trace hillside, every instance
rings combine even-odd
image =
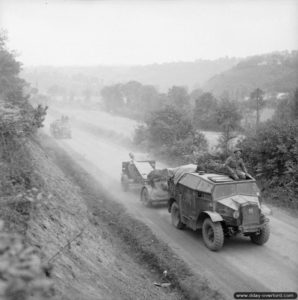
[[[291,92],[297,87],[298,81],[298,51],[286,52],[276,52],[268,54],[253,56],[246,59],[240,62],[234,67],[227,71],[215,76],[208,80],[204,86],[204,90],[209,91],[220,97],[226,91],[231,96],[238,99],[249,95],[251,91],[257,88],[260,88],[268,93],[278,93]]]
[[[22,77],[34,87],[36,87],[42,92],[46,92],[51,87],[56,85],[62,87],[63,93],[81,93],[88,88],[94,95],[104,85],[114,84],[120,82],[124,83],[133,80],[138,81],[143,84],[149,84],[155,86],[162,92],[167,91],[167,89],[174,85],[181,85],[189,87],[191,89],[203,85],[210,77],[227,70],[234,66],[240,60],[236,58],[221,58],[216,60],[197,60],[193,62],[178,62],[137,66],[91,66],[81,67],[77,66],[59,67],[44,66],[36,67],[25,67],[22,73]]]

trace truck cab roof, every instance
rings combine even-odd
[[[191,189],[208,193],[211,193],[214,186],[219,185],[225,185],[229,184],[242,183],[255,182],[255,179],[237,180],[237,181],[228,176],[224,174],[207,173],[199,172],[192,172],[190,173],[185,173],[180,179],[178,183],[187,187]]]

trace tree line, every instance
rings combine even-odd
[[[144,149],[173,164],[194,163],[214,160],[222,163],[230,153],[232,146],[239,146],[243,151],[243,155],[250,173],[257,178],[267,198],[283,205],[297,208],[298,179],[298,89],[294,91],[284,100],[265,100],[265,92],[258,88],[251,91],[249,97],[242,101],[232,100],[226,93],[219,98],[208,92],[198,89],[188,92],[186,88],[177,86],[170,88],[167,93],[159,94],[153,86],[145,86],[136,82],[130,82],[126,84],[121,84],[105,87],[102,91],[103,102],[105,109],[113,113],[129,116],[142,121],[135,132],[134,142]],[[217,147],[211,154],[206,137],[202,131],[214,131],[221,132]],[[262,110],[268,106],[275,111],[272,118],[266,122],[262,122],[261,117]],[[250,122],[246,119],[249,115]]]

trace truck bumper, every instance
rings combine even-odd
[[[244,234],[253,233],[257,232],[262,229],[262,228],[266,226],[266,225],[269,221],[268,217],[267,219],[266,217],[261,224],[245,225],[240,225],[239,227],[239,231]]]

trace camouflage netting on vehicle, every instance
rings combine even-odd
[[[229,175],[228,171],[227,170],[222,162],[215,161],[215,160],[210,159],[203,162],[198,163],[197,167],[197,171],[202,171],[210,173],[211,172],[218,173],[222,173],[228,175]]]
[[[176,168],[168,168],[169,177],[173,177],[174,179],[174,183],[177,184],[177,183],[181,178],[184,174],[192,172],[197,172],[201,171],[211,173],[217,173],[226,174],[228,175],[226,168],[225,169],[224,164],[213,160],[208,160],[206,161],[197,165],[193,164],[183,165]]]
[[[147,178],[150,184],[151,184],[155,181],[160,181],[167,180],[169,177],[169,173],[168,169],[155,169],[148,174]]]
[[[174,183],[177,184],[181,177],[186,173],[195,172],[197,169],[197,165],[193,164],[187,164],[189,165],[185,165],[175,168],[168,168],[169,173],[170,175],[170,177],[174,177]]]

